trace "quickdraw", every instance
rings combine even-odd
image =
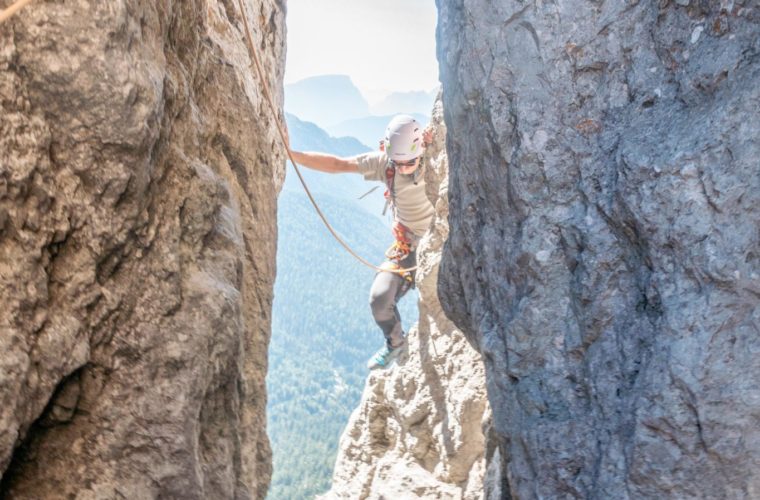
[[[415,250],[417,238],[410,229],[400,222],[396,221],[393,226],[392,230],[395,242],[386,250],[385,255],[389,262],[383,263],[384,270],[388,270],[392,272],[396,272],[409,282],[413,282],[414,278],[413,272],[401,268],[401,263]]]
[[[411,249],[409,245],[404,242],[396,241],[386,250],[385,255],[389,260],[399,261],[404,259],[411,253]]]
[[[414,272],[402,269],[399,263],[389,261],[385,261],[380,267],[382,271],[399,274],[406,282],[406,286],[413,286],[414,282]]]
[[[396,221],[391,229],[394,236],[394,242],[385,254],[388,259],[398,261],[405,259],[414,249],[413,247],[416,237],[410,229],[400,222]]]

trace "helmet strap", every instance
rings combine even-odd
[[[424,165],[424,156],[423,154],[420,158],[419,163],[413,174],[413,181],[414,185],[417,185],[419,181],[421,174],[422,176]]]

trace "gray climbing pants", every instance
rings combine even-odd
[[[414,286],[414,271],[411,271],[410,279],[395,272],[377,272],[370,291],[370,305],[375,322],[381,329],[385,337],[387,346],[393,348],[400,346],[406,341],[403,333],[400,314],[397,307],[398,301]],[[390,263],[397,264],[402,268],[408,268],[416,266],[416,252],[412,251],[407,257],[400,261],[386,261],[386,264]]]

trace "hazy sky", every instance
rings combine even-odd
[[[285,83],[291,83],[312,76],[328,74],[347,74],[371,102],[391,91],[431,90],[438,85],[438,67],[435,52],[435,30],[437,15],[434,0],[287,0],[287,19],[288,41]]]

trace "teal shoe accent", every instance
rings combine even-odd
[[[390,366],[400,354],[405,344],[403,344],[395,348],[390,348],[386,345],[377,351],[369,360],[367,364],[368,369],[373,370],[380,369],[384,369]]]

